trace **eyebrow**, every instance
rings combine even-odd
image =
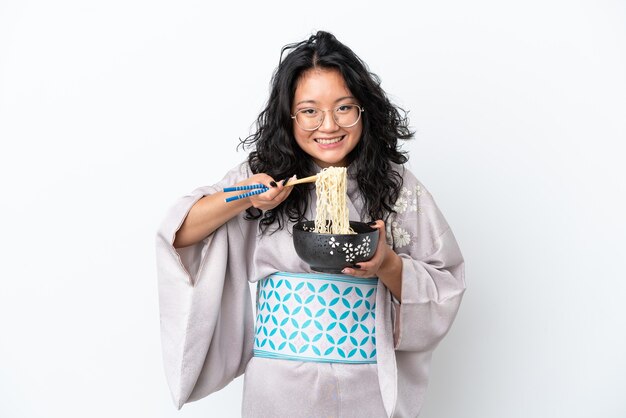
[[[308,103],[312,104],[316,104],[318,103],[314,100],[304,100],[299,102],[294,106],[299,106],[299,105]],[[349,99],[356,99],[352,96],[345,96],[336,100],[335,103],[341,102],[341,101]]]

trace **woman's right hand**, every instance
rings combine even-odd
[[[287,198],[294,186],[283,186],[284,179],[276,181],[270,176],[264,173],[260,173],[254,175],[236,185],[264,184],[268,189],[266,192],[248,197],[251,205],[256,208],[264,211],[274,209]],[[292,180],[296,178],[295,174],[291,179]]]

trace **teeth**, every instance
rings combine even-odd
[[[326,139],[316,139],[316,143],[317,142],[321,144],[333,144],[338,142],[344,137],[336,137],[338,138]]]

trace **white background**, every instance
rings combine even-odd
[[[197,186],[213,183],[247,155],[235,150],[239,138],[247,136],[268,95],[270,79],[284,44],[304,39],[318,28],[331,31],[366,61],[394,102],[409,110],[416,138],[403,146],[411,153],[410,167],[432,193],[455,232],[466,259],[468,289],[455,325],[434,355],[431,382],[421,418],[626,417],[626,337],[625,272],[626,247],[624,142],[626,138],[626,4],[622,1],[446,1],[409,3],[349,1],[217,3],[205,1],[34,1],[0,0],[0,157],[2,258],[0,276],[0,417],[239,417],[242,378],[218,393],[176,411],[171,402],[161,364],[154,245],[155,231],[171,203]]]

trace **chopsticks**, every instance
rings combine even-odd
[[[229,202],[234,201],[245,198],[251,196],[263,193],[270,189],[263,184],[252,184],[254,185],[237,186],[224,188],[223,191],[226,192],[241,191],[248,190],[252,190],[252,191],[234,196],[229,197],[225,199],[225,202]]]
[[[314,176],[306,177],[301,179],[297,179],[293,181],[289,182],[289,181],[283,186],[291,186],[304,183],[311,183],[316,181],[317,177],[317,175],[312,175]]]
[[[223,189],[223,192],[248,191],[248,192],[226,198],[224,202],[229,202],[239,200],[248,197],[266,192],[269,188],[263,184],[253,184],[251,185],[237,186],[227,187]],[[293,181],[289,181],[283,186],[293,186],[299,184],[307,183],[311,183],[316,181],[317,175],[295,180]]]

